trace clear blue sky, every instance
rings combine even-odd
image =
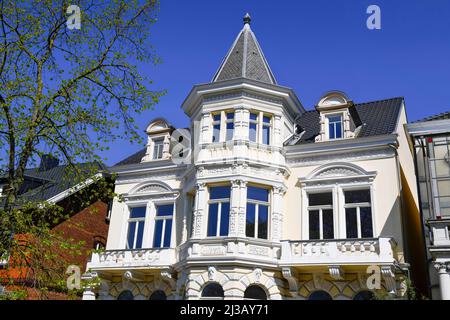
[[[194,84],[209,82],[241,28],[243,15],[248,11],[252,18],[251,26],[279,84],[294,89],[306,109],[312,109],[323,93],[330,90],[342,90],[357,103],[400,96],[405,98],[409,121],[450,110],[450,0],[410,0],[406,1],[394,0],[316,0],[312,1],[224,0],[162,0],[157,23],[153,26],[152,43],[164,62],[156,67],[146,65],[142,66],[143,71],[154,81],[155,89],[167,89],[167,93],[153,111],[145,112],[137,121],[143,131],[150,121],[157,117],[164,117],[176,127],[187,127],[188,121],[180,106]],[[106,164],[111,165],[140,149],[144,145],[131,145],[126,141],[116,141],[105,155],[108,159]],[[381,30],[368,30],[366,26],[367,15],[366,10],[371,3],[381,7]]]

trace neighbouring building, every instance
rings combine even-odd
[[[105,166],[98,163],[90,163],[76,164],[78,172],[75,176],[69,165],[60,165],[59,160],[47,155],[44,155],[38,168],[29,168],[25,170],[24,182],[19,192],[17,206],[21,207],[29,201],[34,202],[46,202],[58,205],[67,217],[51,225],[51,232],[60,235],[71,243],[80,245],[78,254],[71,254],[67,249],[62,251],[56,242],[53,250],[60,252],[59,259],[64,259],[63,264],[67,265],[72,264],[80,267],[81,273],[85,271],[86,264],[93,250],[105,248],[109,222],[108,211],[109,198],[105,197],[86,196],[93,195],[92,191],[99,188],[98,179],[106,179],[108,185],[112,188],[112,182]],[[14,252],[10,252],[9,256],[0,260],[0,280],[1,294],[18,289],[26,291],[26,299],[67,299],[67,294],[50,288],[45,293],[35,286],[35,272],[24,263],[21,258],[15,258]],[[26,234],[16,234],[15,237],[20,241],[32,241],[32,237]],[[0,186],[5,186],[7,181],[5,177],[0,177]]]
[[[421,213],[423,220],[424,237],[427,245],[430,293],[433,299],[450,300],[450,112],[442,113],[407,125],[414,144],[418,182],[420,193]]]
[[[408,238],[408,230],[416,230],[421,227],[413,155],[405,128],[407,122],[404,98],[357,103],[340,91],[332,91],[324,95],[312,109],[306,111],[293,90],[278,84],[250,26],[250,17],[245,15],[244,25],[210,83],[195,85],[181,106],[190,121],[189,129],[176,130],[164,118],[153,121],[147,126],[148,142],[145,148],[109,169],[116,173],[115,190],[123,199],[113,201],[106,251],[92,255],[85,278],[101,278],[100,287],[86,288],[83,299],[370,299],[378,288],[396,298],[405,298],[407,277],[411,276],[419,289],[426,288],[423,243],[417,234]],[[373,271],[380,275],[380,287],[372,287],[369,277]]]

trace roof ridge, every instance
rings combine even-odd
[[[382,99],[370,101],[364,102],[359,102],[354,104],[356,105],[360,105],[365,104],[376,103],[395,100],[398,99],[400,99],[404,100],[404,97],[402,96],[397,96],[397,97]]]

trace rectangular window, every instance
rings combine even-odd
[[[372,213],[371,206],[370,189],[365,189],[361,190],[354,190],[344,191],[345,201],[346,227],[346,234],[347,238],[369,238],[373,237]]]
[[[208,224],[207,237],[228,236],[229,222],[230,200],[230,186],[218,186],[209,188],[210,195],[208,215]]]
[[[171,243],[171,236],[173,216],[174,206],[173,204],[167,204],[165,205],[156,205],[155,228],[154,232],[153,247],[156,248],[166,248],[170,247]]]
[[[262,130],[262,135],[263,133],[262,140],[262,144],[270,145],[270,137],[271,131],[270,133],[271,123],[271,118],[267,116],[265,116],[263,117]]]
[[[333,199],[332,192],[326,192],[324,193],[312,193],[308,194],[308,205],[309,227],[309,239],[313,240],[326,239],[334,239],[334,226],[333,203]]]
[[[221,115],[220,113],[218,114],[214,114],[213,117],[213,123],[212,121],[213,129],[213,137],[212,142],[219,142],[220,140],[220,131],[221,119]]]
[[[450,216],[450,136],[433,136],[431,137],[427,137],[427,143],[429,158],[428,157],[430,181],[429,181],[431,192],[431,205],[434,212],[434,216]]]
[[[257,142],[258,132],[257,130],[258,126],[258,114],[254,113],[250,113],[249,124],[249,140],[253,142]]]
[[[227,113],[226,114],[226,141],[228,141],[233,139],[234,131],[234,112],[229,112]]]
[[[162,138],[158,139],[156,139],[154,140],[153,157],[154,160],[158,159],[162,159],[163,155],[164,139]]]
[[[271,117],[262,113],[251,112],[249,119],[249,139],[250,141],[268,145],[271,143],[271,126],[272,124]],[[260,135],[261,132],[261,137]]]
[[[329,139],[339,139],[343,138],[343,128],[342,115],[336,115],[332,116],[327,116],[328,121],[329,135]]]
[[[134,207],[130,209],[130,214],[128,222],[128,227],[127,240],[126,249],[138,249],[142,248],[145,220],[146,211],[146,207]]]
[[[255,238],[264,239],[268,239],[269,206],[269,191],[268,189],[251,186],[247,187],[247,201],[246,224],[246,236]]]

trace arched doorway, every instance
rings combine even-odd
[[[255,285],[251,285],[245,290],[244,294],[244,298],[246,299],[261,300],[267,300],[267,295],[265,291],[259,286]]]
[[[322,290],[318,290],[310,294],[310,295],[308,298],[308,300],[332,300],[332,297],[327,292]]]
[[[368,290],[364,290],[359,292],[353,297],[353,300],[374,300],[375,298],[374,293]]]
[[[117,298],[117,300],[134,300],[134,297],[131,291],[129,290],[125,290],[121,292]]]
[[[150,296],[149,300],[167,300],[167,297],[164,291],[162,290],[155,290]]]
[[[209,299],[223,299],[224,297],[224,291],[221,285],[217,283],[211,283],[207,285],[206,285],[203,290],[202,293],[202,298]]]

